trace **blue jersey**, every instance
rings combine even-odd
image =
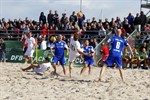
[[[52,46],[50,47],[55,49],[55,53],[54,53],[56,57],[60,58],[63,57],[64,57],[64,50],[67,49],[68,49],[68,47],[66,43],[67,42],[61,41],[59,42],[57,41],[55,42],[51,45]]]
[[[128,42],[126,41],[120,37],[119,36],[115,36],[111,38],[107,41],[111,43],[111,47],[110,54],[111,56],[120,57],[122,56],[122,51],[124,47],[124,46],[128,46],[130,44],[126,43]]]
[[[83,50],[84,53],[88,53],[92,54],[94,51],[93,47],[91,46],[86,46],[88,47],[84,47]],[[83,58],[84,56],[84,60],[94,59],[93,58],[93,56],[88,57],[90,56],[85,56],[84,54]]]

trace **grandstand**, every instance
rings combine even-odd
[[[141,0],[141,10],[142,12],[142,8],[150,9],[150,0]],[[149,10],[147,14],[145,15],[149,14],[150,10]]]

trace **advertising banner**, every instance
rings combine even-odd
[[[18,41],[5,41],[6,45],[6,62],[20,63],[24,63],[24,56],[22,48],[23,46],[22,42]],[[49,57],[50,59],[50,61],[52,61],[52,57],[53,58],[51,54],[50,55],[50,50],[43,50],[37,49],[37,51],[35,50],[33,58],[34,59],[34,63],[36,63],[36,58],[38,62],[43,62],[45,57]],[[78,58],[75,60],[75,64],[73,65],[78,66],[84,66],[81,64],[83,64],[81,60]],[[65,55],[66,63],[66,65],[69,65],[68,60],[68,56]],[[36,57],[36,53],[38,53],[37,55],[37,59]]]

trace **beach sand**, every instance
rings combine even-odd
[[[49,72],[46,73],[47,78],[43,78],[43,76],[37,75],[34,73],[30,71],[26,72],[23,72],[19,69],[27,67],[27,65],[15,63],[0,63],[0,100],[150,100],[150,70],[146,70],[138,69],[130,70],[132,69],[123,70],[123,71],[124,76],[126,84],[122,82],[117,69],[107,69],[102,80],[102,82],[94,82],[94,80],[97,80],[99,75],[100,68],[97,68],[93,67],[92,74],[93,75],[89,76],[87,70],[81,77],[79,74],[81,68],[74,68],[73,71],[72,78],[69,78],[68,71],[68,66],[67,69],[67,76],[65,77],[63,76],[62,69],[61,67],[56,67],[58,68],[57,70],[60,75],[59,77],[55,79],[50,76],[50,72],[54,70],[51,68]]]

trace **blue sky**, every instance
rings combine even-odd
[[[77,11],[77,13],[80,9],[80,0],[0,0],[0,18],[3,18],[3,16],[6,20],[10,18],[13,19],[17,18],[16,19],[20,18],[23,19],[26,17],[30,18],[28,19],[33,19],[38,20],[41,11],[42,12],[43,11],[47,17],[47,15],[50,9],[54,11],[54,10],[58,10],[58,11],[60,14],[66,10],[67,15],[69,16],[72,12],[73,11]],[[133,15],[140,11],[140,0],[83,0],[83,11],[86,16],[86,19],[93,18],[91,17],[96,17],[96,19],[103,18],[108,18],[110,21],[112,17],[115,18],[118,16],[122,18],[127,16],[129,12],[133,13]],[[102,10],[102,14],[101,12]]]

